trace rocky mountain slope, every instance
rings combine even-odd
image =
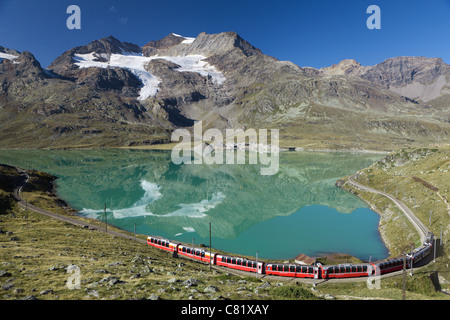
[[[345,60],[336,65],[321,70],[324,74],[333,75],[346,75],[359,77],[381,85],[395,92],[429,106],[432,112],[436,111],[438,112],[445,111],[447,118],[449,114],[450,88],[450,65],[448,65],[440,58],[414,57],[395,57],[384,61],[374,66],[362,66],[354,60]]]
[[[150,42],[142,47],[117,40],[111,36],[66,51],[45,70],[29,52],[21,53],[0,47],[0,147],[96,147],[144,145],[169,142],[171,130],[180,127],[191,127],[195,121],[203,121],[203,128],[268,128],[280,129],[281,145],[290,147],[342,149],[366,149],[389,150],[399,146],[449,141],[449,67],[442,60],[413,57],[392,59],[373,67],[363,67],[353,61],[345,61],[333,67],[322,69],[302,68],[288,61],[281,61],[266,55],[232,31],[218,34],[201,33],[195,38],[171,34],[162,39]]]

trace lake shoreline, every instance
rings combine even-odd
[[[59,199],[58,202],[65,204],[66,210],[67,212],[71,212],[72,216],[80,217],[86,220],[86,218],[79,214],[79,212],[71,207],[69,202],[62,197],[58,192],[58,181],[57,179],[53,181],[53,188],[45,191]],[[334,261],[338,261],[343,263],[349,261],[342,261],[341,257],[349,257],[352,262],[356,263],[362,261],[364,261],[343,252],[330,252],[323,255],[319,255],[321,260]],[[99,224],[99,220],[92,219],[95,223]],[[294,260],[295,257],[288,259],[281,259],[284,260]],[[302,252],[298,252],[299,255]],[[125,230],[123,231],[130,232]],[[173,240],[175,239],[170,239]],[[232,254],[234,253],[229,253]]]

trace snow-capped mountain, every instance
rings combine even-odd
[[[234,32],[216,34],[201,33],[196,37],[187,37],[172,33],[162,39],[149,42],[143,46],[121,41],[111,36],[66,51],[45,70],[30,52],[20,52],[0,47],[0,146],[37,146],[53,147],[74,146],[129,146],[169,142],[171,132],[178,127],[190,127],[197,121],[204,121],[204,128],[281,128],[281,138],[287,146],[335,149],[390,149],[395,146],[445,141],[449,139],[448,78],[448,65],[436,59],[396,59],[371,67],[364,67],[352,60],[346,60],[339,64],[326,69],[303,68],[288,61],[282,61],[264,54]],[[409,95],[420,86],[431,100]]]

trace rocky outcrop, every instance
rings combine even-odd
[[[340,63],[331,67],[320,69],[325,75],[345,75],[359,77],[380,85],[394,92],[414,100],[416,100],[444,110],[444,106],[441,102],[443,96],[450,97],[450,65],[446,64],[441,58],[415,57],[394,57],[386,60],[374,66],[362,66],[354,60],[344,60]],[[447,112],[449,108],[448,102],[446,106]]]

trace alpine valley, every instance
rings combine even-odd
[[[52,62],[48,68],[43,68],[32,53],[0,47],[0,148],[105,148],[114,147],[159,146],[171,142],[171,134],[177,127],[191,128],[196,121],[203,121],[203,129],[251,128],[280,129],[280,146],[299,149],[362,150],[388,151],[407,146],[450,143],[450,67],[439,58],[413,57],[397,57],[388,59],[375,66],[363,66],[351,59],[323,69],[304,67],[266,55],[232,31],[218,34],[201,33],[195,38],[181,36],[173,33],[160,40],[150,42],[142,46],[120,41],[110,36],[67,51]]]

